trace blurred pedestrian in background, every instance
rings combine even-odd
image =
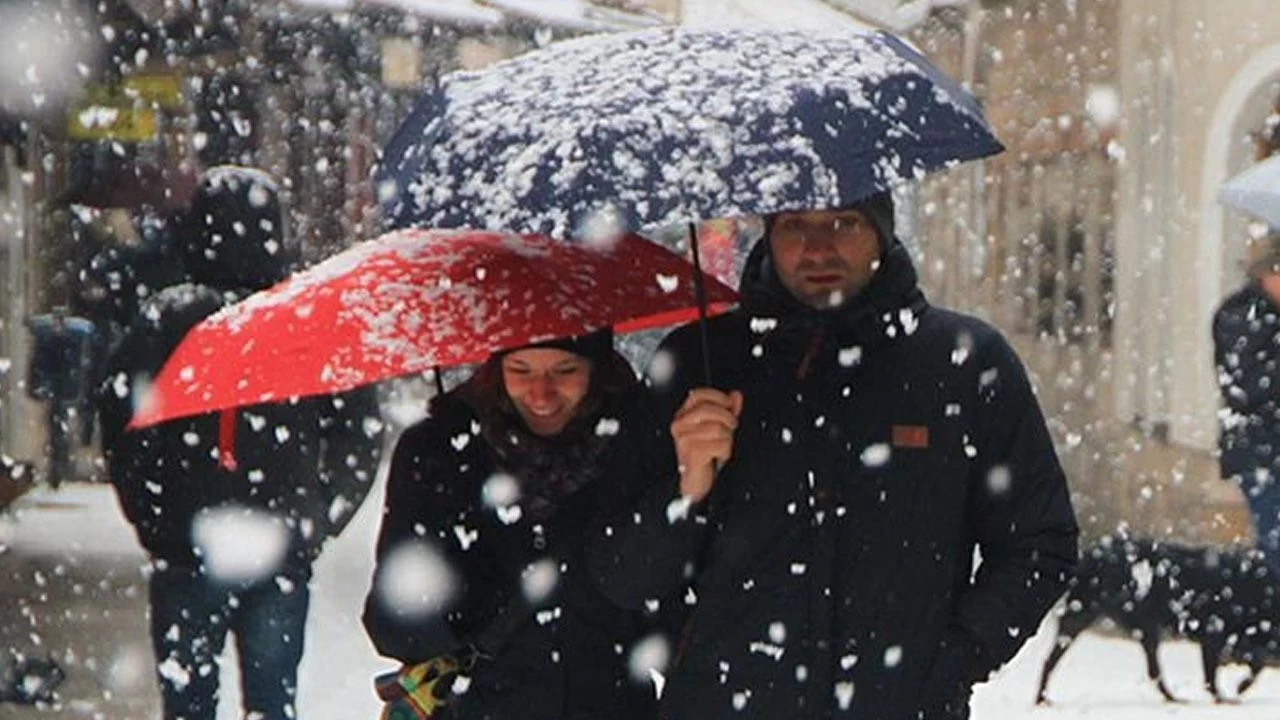
[[[286,239],[278,188],[267,174],[246,168],[220,167],[206,171],[179,236],[187,282],[164,288],[147,297],[111,357],[101,397],[101,416],[109,473],[123,509],[154,564],[150,590],[152,639],[166,720],[212,720],[216,714],[219,674],[216,663],[229,632],[236,634],[246,715],[264,720],[296,718],[297,666],[302,656],[312,567],[326,539],[339,535],[366,496],[377,470],[382,428],[373,388],[179,419],[135,432],[125,429],[137,404],[147,402],[147,384],[191,327],[220,308],[283,279],[296,262],[296,250]]]

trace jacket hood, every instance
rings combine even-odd
[[[298,259],[297,249],[287,238],[278,185],[269,175],[256,169],[234,166],[219,166],[207,170],[202,176],[187,215],[181,243],[184,265],[191,282],[222,289],[261,290],[283,280],[296,266]]]
[[[816,309],[800,301],[782,283],[773,267],[767,235],[756,243],[746,261],[739,287],[743,308],[753,314],[802,319],[814,322],[849,327],[860,325],[868,318],[887,313],[896,313],[904,307],[920,308],[925,304],[923,294],[918,287],[918,277],[906,246],[896,236],[887,241],[888,249],[881,258],[881,264],[864,290],[838,307],[827,309]]]

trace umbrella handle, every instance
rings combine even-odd
[[[689,222],[688,227],[693,263],[695,271],[693,281],[696,302],[698,307],[698,320],[703,368],[704,381],[707,386],[712,386],[712,376],[709,352],[708,323],[708,305],[704,280],[704,275],[701,264],[696,222]]]
[[[698,308],[698,320],[704,380],[706,386],[712,386],[712,375],[709,351],[708,320],[708,305],[703,271],[700,259],[699,246],[696,223],[689,222],[688,227],[694,270],[694,286],[695,298]],[[721,461],[715,460],[713,464],[713,472],[718,475],[722,467]]]

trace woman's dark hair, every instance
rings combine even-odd
[[[571,425],[581,418],[592,418],[613,399],[629,391],[637,382],[636,377],[629,364],[621,355],[613,352],[603,358],[598,359],[586,358],[591,364],[591,374],[587,392],[574,415]],[[502,361],[507,353],[494,354],[479,367],[467,385],[469,398],[473,403],[511,418],[518,418],[518,414],[503,382]]]

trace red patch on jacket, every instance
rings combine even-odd
[[[920,425],[893,425],[892,430],[892,446],[896,448],[919,449],[926,449],[929,445],[929,427]]]

